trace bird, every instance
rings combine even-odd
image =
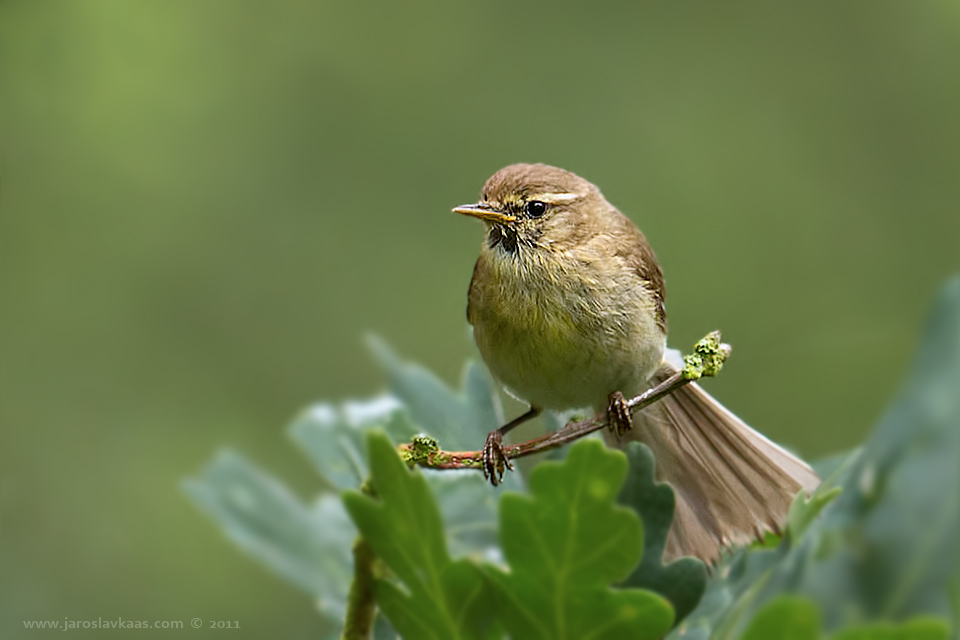
[[[486,180],[477,202],[456,207],[452,211],[484,221],[485,232],[468,291],[467,316],[479,351],[493,377],[509,394],[529,405],[529,410],[488,435],[483,448],[483,471],[494,486],[502,480],[503,467],[512,468],[501,443],[506,432],[544,412],[590,407],[598,413],[606,411],[613,429],[603,435],[608,445],[621,449],[634,440],[646,444],[654,453],[658,480],[673,486],[676,508],[664,551],[664,561],[691,555],[714,565],[725,548],[763,538],[768,531],[781,534],[792,499],[800,490],[813,491],[821,481],[807,464],[744,423],[698,385],[692,382],[632,416],[624,402],[672,376],[679,368],[668,359],[664,277],[654,252],[640,229],[606,199],[596,185],[570,171],[548,165],[520,163],[504,167]]]

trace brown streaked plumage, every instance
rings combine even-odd
[[[511,394],[529,403],[532,410],[489,435],[484,448],[484,471],[495,485],[508,462],[501,449],[502,436],[516,425],[546,409],[560,410],[588,406],[600,411],[609,408],[611,417],[624,415],[617,391],[631,398],[677,370],[664,360],[667,327],[663,276],[653,251],[641,231],[605,199],[595,185],[565,170],[540,164],[515,164],[498,171],[483,186],[480,202],[453,210],[485,221],[486,234],[470,285],[467,312],[479,350],[494,376]],[[629,431],[622,437],[608,433],[608,443],[618,447],[633,439],[646,443],[655,453],[659,478],[675,487],[677,507],[666,550],[668,558],[689,554],[715,562],[723,545],[745,543],[765,529],[777,530],[784,522],[791,499],[801,489],[813,489],[820,482],[808,466],[748,427],[694,383],[641,412],[616,428]]]

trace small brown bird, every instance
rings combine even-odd
[[[665,360],[667,327],[663,276],[654,253],[638,227],[607,201],[595,185],[570,172],[541,164],[514,164],[499,171],[487,180],[478,203],[458,207],[453,211],[484,220],[486,234],[469,289],[467,313],[479,350],[493,375],[510,394],[530,404],[529,411],[489,435],[484,447],[485,474],[496,485],[506,459],[501,445],[503,434],[546,409],[557,410],[586,407],[608,412],[616,431],[607,435],[608,444],[621,447],[633,439],[644,443],[654,451],[659,479],[673,485],[677,505],[665,555],[667,559],[689,554],[713,563],[724,546],[748,543],[766,530],[780,531],[793,496],[802,489],[813,490],[820,482],[810,467],[743,423],[697,385],[689,384],[631,418],[623,402],[664,380],[678,370]]]

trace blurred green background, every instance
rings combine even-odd
[[[487,176],[508,162],[540,161],[563,166],[592,180],[647,233],[665,267],[672,344],[683,347],[717,327],[736,348],[728,369],[707,387],[757,428],[811,457],[851,448],[862,439],[897,389],[933,293],[960,264],[960,11],[956,2],[823,2],[745,8],[737,4],[625,2],[384,2],[121,0],[1,0],[0,5],[0,251],[2,354],[2,577],[0,635],[7,638],[53,635],[23,629],[23,619],[239,620],[242,629],[139,633],[316,638],[324,627],[305,596],[238,553],[177,486],[223,445],[233,445],[310,496],[319,483],[283,431],[292,416],[311,401],[370,395],[382,389],[383,379],[360,341],[371,330],[453,382],[472,351],[464,320],[465,293],[481,236],[480,225],[449,213],[451,207],[474,199]],[[92,630],[79,636],[125,635]]]

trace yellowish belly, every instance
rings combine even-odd
[[[642,391],[661,361],[665,340],[642,289],[602,292],[582,287],[533,287],[528,282],[493,281],[485,283],[492,290],[471,296],[471,313],[476,343],[491,372],[510,393],[536,407],[558,410],[589,406],[599,410],[605,407],[608,394],[618,390],[629,396]]]

